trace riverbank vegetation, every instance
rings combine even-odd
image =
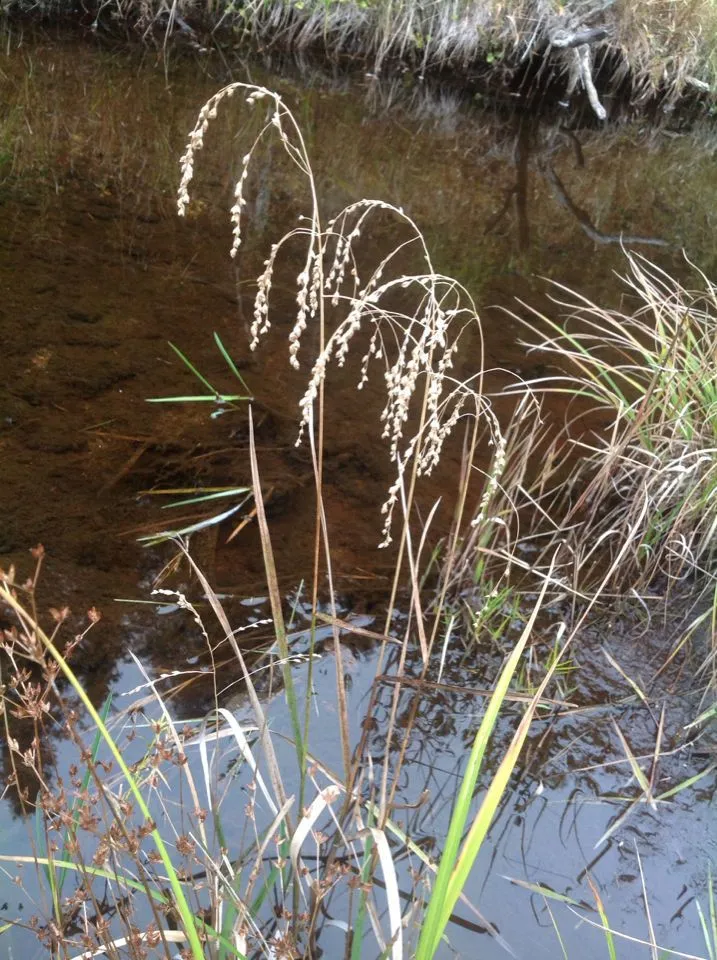
[[[605,414],[607,422],[574,444],[581,454],[565,523],[576,522],[583,551],[575,542],[576,558],[585,579],[594,563],[599,570],[603,562],[593,554],[599,543],[632,543],[619,568],[619,586],[644,590],[661,577],[669,584],[706,575],[709,581],[715,568],[717,415],[717,302],[714,285],[695,269],[698,289],[687,289],[661,269],[638,255],[627,254],[629,273],[626,286],[633,312],[608,311],[563,289],[555,305],[570,317],[566,324],[540,316],[541,335],[533,326],[534,351],[550,356],[560,371],[531,383],[532,389],[557,391],[590,402],[592,416]]]
[[[311,50],[329,57],[360,57],[372,72],[408,68],[420,77],[435,72],[447,72],[462,82],[489,73],[504,82],[516,82],[524,95],[552,87],[557,99],[581,88],[599,117],[604,117],[603,96],[644,103],[657,96],[667,105],[684,96],[693,99],[713,93],[717,82],[717,8],[713,0],[567,0],[407,0],[245,0],[208,4],[194,0],[182,0],[171,5],[153,0],[121,2],[85,4],[79,19],[95,28],[121,24],[146,39],[166,40],[175,35],[199,47],[221,36],[235,42],[249,39],[261,48]],[[1,0],[0,9],[11,16],[21,14],[76,20],[79,13],[63,0]]]
[[[455,365],[464,339],[483,346],[480,318],[468,289],[437,269],[418,225],[399,207],[379,201],[356,201],[325,219],[302,129],[281,97],[263,87],[234,82],[212,97],[201,110],[183,155],[178,213],[187,214],[209,127],[233,98],[263,119],[240,164],[230,212],[229,254],[241,258],[252,164],[266,138],[276,139],[304,180],[307,211],[291,231],[271,245],[258,280],[249,334],[256,350],[275,321],[273,288],[286,251],[301,250],[287,360],[307,375],[296,427],[309,452],[317,500],[308,642],[297,648],[290,639],[292,610],[280,589],[250,411],[248,421],[253,507],[271,611],[270,651],[257,658],[183,540],[176,557],[191,570],[199,599],[161,585],[155,594],[192,620],[206,641],[215,701],[210,714],[181,727],[158,680],[144,672],[130,709],[93,705],[72,667],[87,633],[64,638],[62,608],[44,625],[35,599],[39,571],[21,584],[12,570],[3,573],[5,732],[21,806],[30,826],[31,850],[3,855],[2,862],[34,867],[43,891],[44,916],[28,922],[53,957],[157,956],[292,958],[333,955],[428,959],[440,954],[460,906],[501,946],[504,938],[466,898],[465,888],[536,720],[575,708],[558,678],[606,591],[644,592],[664,575],[711,585],[714,518],[714,290],[691,293],[645,261],[631,258],[633,284],[641,302],[633,313],[615,314],[578,301],[566,326],[543,316],[533,339],[558,371],[490,396],[485,355],[475,357],[475,374],[459,377]],[[385,443],[393,471],[375,538],[394,552],[382,626],[364,633],[379,646],[375,680],[359,723],[351,696],[351,669],[341,635],[353,629],[342,619],[323,492],[325,422],[332,414],[330,371],[343,366],[355,373],[357,390],[377,380],[384,396],[375,441]],[[478,698],[485,705],[465,748],[446,835],[427,840],[398,811],[420,810],[430,796],[403,799],[423,694],[439,685],[453,643],[475,652],[482,642],[499,652]],[[714,771],[714,762],[680,778],[656,776],[663,752],[664,714],[656,723],[649,772],[616,725],[637,792],[627,799],[613,831],[642,803],[655,810]],[[420,503],[421,484],[456,442],[462,443],[463,468],[445,499],[453,504],[450,533],[435,553],[433,527],[440,505]],[[335,684],[330,724],[313,714],[313,673],[319,658],[318,627],[330,627],[328,648]],[[530,894],[559,902],[583,916],[593,905],[608,956],[617,956],[608,914],[595,887],[591,903],[530,883]],[[362,245],[373,219],[388,216],[400,223],[403,239],[375,261]],[[44,734],[54,726],[77,747],[78,764],[64,777],[46,761]],[[541,391],[565,389],[575,398],[576,415],[550,433],[541,410]],[[217,662],[228,650],[245,709],[242,721],[225,705]],[[335,763],[327,763],[311,746],[318,723],[333,729]],[[578,422],[596,408],[610,418],[602,447]],[[708,956],[715,946],[712,881],[701,915]],[[270,716],[263,680],[268,673],[280,697],[283,726]],[[641,942],[653,957],[660,954],[648,910],[649,937]],[[574,446],[591,453],[575,475]],[[639,682],[628,678],[637,700],[648,702]],[[377,690],[391,688],[379,718]],[[12,725],[19,720],[27,735],[21,744]]]

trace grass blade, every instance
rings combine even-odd
[[[179,348],[169,340],[169,346],[185,365],[193,374],[215,397],[219,396],[218,392],[212,385],[199,371]]]
[[[484,716],[476,735],[451,820],[433,891],[417,948],[417,960],[431,960],[437,951],[440,940],[484,838],[528,730],[534,707],[529,707],[519,731],[523,731],[520,740],[514,740],[490,785],[459,859],[458,852],[485,752],[508,688],[533,629],[550,580],[550,575],[544,580],[540,595],[518,641],[503,667],[494,692],[487,704]]]
[[[210,396],[206,395],[182,395],[152,398],[147,398],[145,402],[152,403],[190,403],[203,402],[221,404],[234,402],[251,400],[253,398],[240,395],[224,394],[218,393]]]
[[[225,361],[234,375],[239,381],[248,394],[250,391],[248,386],[239,371],[235,363],[224,346],[224,345],[217,332],[215,330],[214,335],[214,339]],[[253,397],[248,396],[243,399],[253,400]]]
[[[612,931],[609,925],[608,918],[601,898],[597,887],[590,876],[588,874],[587,879],[595,900],[597,910],[599,914],[606,943],[610,960],[617,960],[617,955]]]

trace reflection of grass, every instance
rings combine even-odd
[[[68,38],[57,43],[40,36],[34,44],[19,43],[10,31],[4,38],[8,54],[3,63],[3,108],[0,114],[0,150],[11,159],[7,174],[32,183],[36,189],[43,183],[54,192],[63,190],[66,179],[80,177],[90,182],[102,194],[137,200],[138,205],[146,204],[148,197],[157,205],[172,190],[176,175],[176,153],[184,123],[176,116],[172,98],[160,73],[129,53],[119,56]]]
[[[527,211],[535,243],[528,251],[517,252],[515,215],[511,205],[496,227],[488,229],[514,180],[515,125],[491,111],[472,111],[466,120],[452,120],[446,104],[422,107],[417,96],[418,121],[400,124],[408,109],[367,120],[367,114],[376,109],[383,115],[395,98],[390,86],[374,106],[364,86],[356,86],[350,96],[328,94],[324,77],[309,89],[281,80],[288,97],[299,99],[310,122],[319,191],[332,204],[348,196],[381,196],[406,209],[421,225],[438,267],[457,279],[488,302],[529,285],[531,273],[587,288],[599,302],[610,302],[613,292],[609,277],[618,264],[619,250],[594,246],[548,195],[536,172],[530,171],[531,203]],[[127,54],[115,55],[69,38],[14,46],[11,35],[4,61],[3,108],[0,112],[0,150],[12,159],[4,174],[57,207],[57,194],[71,187],[90,198],[96,191],[123,212],[121,230],[135,230],[134,212],[168,212],[176,181],[177,158],[194,99],[210,93],[214,83],[193,61],[176,59],[167,64],[169,86],[160,70]],[[580,131],[587,168],[570,171],[571,148],[559,129],[547,126],[539,132],[572,196],[609,232],[644,232],[683,244],[706,270],[715,256],[713,210],[700,199],[715,187],[708,133],[668,140],[640,125],[613,133]],[[241,160],[233,137],[235,117],[229,111],[216,120],[215,144],[203,164],[206,204],[201,218],[212,216],[217,223],[230,186],[225,172]],[[284,229],[295,208],[283,198],[300,193],[299,181],[273,153],[254,166],[255,175],[264,187],[269,229]],[[259,121],[255,115],[241,120],[247,128]],[[433,128],[443,115],[447,128]],[[581,266],[587,261],[592,265],[588,276]],[[499,351],[496,361],[508,362]]]
[[[606,28],[608,36],[601,48],[617,59],[613,67],[617,81],[623,81],[625,70],[632,73],[637,96],[659,89],[712,88],[717,74],[715,55],[717,16],[714,0],[685,0],[679,2],[619,0],[615,3],[586,4],[583,0],[547,0],[308,0],[245,0],[241,4],[229,0],[209,6],[200,0],[183,2],[181,17],[173,7],[168,19],[166,6],[157,0],[101,3],[97,1],[89,6],[98,16],[118,18],[136,27],[146,37],[152,25],[169,36],[177,27],[215,27],[218,23],[268,44],[305,48],[319,46],[330,54],[360,53],[374,60],[376,69],[395,59],[424,71],[437,67],[467,72],[481,62],[489,69],[507,71],[520,65],[531,50],[544,52],[558,29],[570,33],[597,26]],[[12,10],[61,15],[66,4],[61,0],[12,0],[5,4]]]

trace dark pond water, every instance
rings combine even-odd
[[[186,222],[175,217],[176,163],[200,105],[227,77],[227,63],[214,55],[162,63],[150,52],[116,52],[74,37],[24,35],[15,29],[4,38],[0,63],[0,329],[2,336],[0,427],[3,503],[0,515],[0,565],[31,571],[28,548],[42,541],[48,554],[40,589],[41,606],[101,607],[104,619],[83,647],[78,669],[95,702],[143,682],[128,652],[134,652],[152,674],[200,668],[205,641],[183,614],[144,602],[172,550],[141,548],[136,537],[168,526],[159,490],[248,482],[247,427],[243,414],[209,418],[204,407],[149,405],[146,398],[196,392],[196,385],[166,344],[171,339],[218,388],[233,388],[211,336],[220,333],[256,396],[257,447],[282,586],[289,597],[310,573],[314,517],[310,459],[293,441],[306,370],[292,371],[286,360],[300,254],[291,248],[274,286],[274,331],[257,354],[247,349],[253,285],[269,246],[307,209],[306,189],[276,148],[261,153],[250,182],[249,233],[237,267],[229,259],[228,205],[237,167],[255,123],[237,107],[220,116],[198,167],[197,206]],[[548,277],[610,306],[625,298],[613,272],[626,269],[619,245],[596,242],[596,236],[638,235],[670,244],[643,248],[661,264],[684,273],[681,248],[711,276],[716,266],[717,174],[708,129],[689,134],[667,118],[660,131],[627,122],[606,131],[521,117],[516,103],[455,104],[451,95],[380,86],[360,73],[349,81],[294,69],[277,74],[254,60],[235,65],[232,75],[281,90],[303,127],[326,211],[366,195],[402,205],[421,226],[438,267],[464,282],[479,305],[493,389],[531,371],[519,324],[500,309],[521,300],[547,310]],[[467,893],[520,958],[562,955],[543,901],[504,878],[527,880],[592,903],[587,876],[600,888],[612,924],[643,941],[648,931],[637,854],[642,860],[658,942],[696,957],[706,955],[693,898],[702,897],[715,850],[712,776],[654,812],[642,804],[607,841],[595,846],[626,803],[607,799],[636,793],[614,726],[616,717],[639,756],[654,749],[655,721],[600,652],[605,641],[627,672],[649,681],[664,660],[669,638],[658,631],[636,639],[618,623],[597,624],[576,650],[568,700],[578,705],[536,726],[519,773]],[[392,473],[377,430],[378,386],[358,395],[351,370],[329,384],[325,493],[339,593],[349,614],[376,628],[391,569],[391,555],[379,551],[380,504]],[[411,803],[427,788],[431,801],[408,814],[412,836],[443,837],[450,801],[482,704],[467,693],[447,688],[421,700],[419,749],[410,757],[400,802]],[[194,553],[238,620],[267,615],[258,533],[251,524],[227,544],[232,524],[193,539]],[[703,747],[685,748],[685,726],[700,709],[687,672],[662,676],[653,691],[657,710],[666,705],[668,750],[659,773],[667,787],[710,766]],[[495,650],[466,658],[461,651],[448,656],[442,681],[449,685],[482,686],[496,674]],[[568,956],[589,958],[607,955],[601,934],[554,904]],[[347,643],[356,729],[374,682],[375,652]],[[445,956],[506,956],[497,939],[454,924]],[[179,717],[199,717],[211,704],[212,690],[199,679],[172,700]],[[28,841],[9,797],[4,800],[2,852],[25,852]],[[333,716],[333,667],[327,655],[314,677],[320,717]],[[311,745],[328,765],[341,766],[331,724],[319,723]],[[44,956],[34,939],[17,930],[2,935],[10,956]],[[449,449],[442,470],[424,489],[428,503],[458,471],[459,451]],[[388,219],[376,221],[365,241],[378,254],[397,238]],[[4,878],[0,883],[1,915],[14,918],[25,895]],[[465,342],[458,372],[474,372],[479,344]],[[342,955],[342,934],[329,930],[325,956]],[[619,956],[649,956],[649,949],[625,941]],[[230,702],[241,720],[248,708],[234,686]],[[539,174],[538,159],[549,163],[560,180]],[[379,705],[389,703],[391,684],[379,684]],[[275,730],[287,723],[276,694]],[[296,666],[297,684],[306,684],[306,666]],[[378,760],[386,751],[378,736],[372,746]]]

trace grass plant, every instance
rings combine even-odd
[[[664,576],[672,583],[698,577],[707,582],[713,577],[717,526],[717,395],[715,375],[717,298],[714,286],[700,273],[701,289],[688,290],[655,264],[629,252],[629,302],[637,306],[630,312],[608,311],[562,288],[561,309],[570,311],[564,324],[543,315],[532,328],[536,339],[532,349],[548,356],[557,371],[531,383],[531,389],[562,392],[575,399],[582,408],[568,427],[576,463],[565,523],[573,526],[576,556],[586,582],[598,573],[612,544],[631,539],[631,547],[616,576],[620,587],[644,588]],[[603,427],[598,431],[592,424],[597,420]]]
[[[430,959],[438,955],[526,742],[539,705],[601,593],[646,552],[635,545],[656,527],[645,506],[627,515],[598,583],[568,631],[562,628],[541,678],[521,700],[528,703],[495,763],[487,763],[497,720],[524,661],[547,597],[568,589],[562,579],[566,548],[553,537],[565,527],[549,524],[550,557],[538,570],[525,550],[524,505],[547,519],[547,491],[528,483],[531,459],[542,454],[548,479],[553,469],[533,392],[525,389],[503,425],[486,390],[482,355],[475,376],[462,380],[454,374],[454,357],[467,328],[481,341],[480,321],[468,290],[436,270],[421,231],[404,209],[364,199],[325,221],[301,127],[280,96],[262,87],[233,82],[202,107],[183,156],[178,213],[185,214],[207,128],[232,99],[259,113],[263,121],[241,164],[230,213],[232,257],[241,253],[249,167],[263,140],[274,136],[304,178],[309,213],[271,248],[257,283],[251,338],[255,349],[272,324],[271,288],[281,255],[303,243],[288,350],[291,366],[307,365],[307,386],[297,412],[299,440],[309,446],[316,492],[313,582],[309,585],[312,627],[330,625],[335,683],[336,742],[342,766],[333,770],[312,748],[311,680],[316,644],[297,650],[288,633],[249,411],[251,486],[275,641],[265,661],[252,663],[220,598],[181,540],[177,546],[193,568],[203,606],[176,589],[176,605],[200,629],[213,664],[218,646],[231,649],[247,707],[240,719],[220,697],[217,670],[211,672],[215,702],[209,714],[180,727],[156,679],[144,673],[130,712],[93,706],[71,663],[83,635],[62,646],[59,633],[67,615],[57,611],[54,630],[43,629],[36,599],[37,574],[22,586],[10,570],[1,577],[0,602],[13,625],[3,632],[6,732],[18,785],[30,772],[34,788],[19,795],[33,828],[30,853],[2,855],[3,862],[33,864],[45,892],[44,915],[33,927],[54,958],[175,956],[177,943],[191,959],[318,957],[329,921],[346,934],[345,956]],[[323,432],[331,408],[326,379],[333,365],[354,370],[359,390],[375,375],[386,389],[376,423],[394,471],[376,538],[394,550],[394,570],[377,659],[375,692],[389,667],[392,689],[381,732],[387,751],[380,762],[371,755],[366,734],[375,720],[376,694],[372,692],[360,733],[355,732],[331,547],[331,523],[323,497]],[[667,449],[684,466],[705,429],[694,399],[674,385],[678,356],[684,365],[685,390],[707,366],[692,356],[706,328],[706,308],[662,286],[650,301],[659,334],[643,318],[623,324],[610,347],[622,349],[623,363],[598,366],[581,335],[559,331],[542,347],[577,365],[584,379],[569,389],[606,404],[619,388],[618,454],[608,459],[614,471],[626,457]],[[448,831],[433,856],[398,822],[399,788],[416,736],[417,696],[406,716],[401,713],[401,690],[439,678],[457,618],[456,585],[468,575],[472,589],[464,597],[476,630],[502,638],[501,608],[524,620],[521,635],[480,695],[486,705],[461,770]],[[438,505],[419,515],[421,479],[437,469],[459,426],[465,426],[463,469],[457,481],[453,527],[445,547],[436,590],[428,591],[424,580]],[[373,263],[360,246],[372,217],[395,217],[406,232],[398,247]],[[78,748],[78,767],[67,780],[52,776],[43,743],[46,725],[63,731]],[[699,564],[708,565],[706,530],[653,494]],[[257,681],[263,669],[280,675],[286,730],[274,730]],[[537,573],[540,581],[529,614],[515,599],[513,571]],[[644,797],[657,803],[686,785],[657,793],[625,746]],[[12,716],[33,721],[30,745],[22,747],[13,736]],[[651,547],[663,566],[675,551],[672,539],[652,534]],[[645,382],[639,379],[645,338],[659,355]],[[399,876],[404,855],[416,864],[405,906]],[[216,403],[227,399],[177,352]],[[633,261],[651,292],[658,280],[641,262]],[[307,668],[304,688],[295,681],[299,663]],[[593,465],[592,484],[605,468],[604,458]],[[225,360],[236,375],[228,349],[219,344]],[[587,315],[589,331],[596,329],[594,309]],[[600,332],[615,329],[602,314]],[[69,872],[78,882],[66,895]]]
[[[236,514],[251,500],[252,492],[250,487],[232,485],[218,488],[153,489],[147,492],[154,496],[171,496],[182,495],[182,499],[174,499],[163,506],[168,508],[207,505],[214,510],[217,501],[238,500],[218,513],[210,512],[208,516],[200,506],[201,517],[190,524],[147,535],[139,539],[147,545],[154,545],[178,537],[187,537],[220,524]],[[169,343],[170,348],[205,389],[204,393],[198,394],[156,397],[147,399],[149,403],[178,404],[208,403],[214,408],[209,415],[212,419],[242,409],[240,405],[252,401],[247,384],[218,334],[214,332],[214,341],[229,370],[245,392],[241,394],[222,392],[212,385],[207,379],[175,344]]]
[[[264,47],[320,48],[331,55],[363,55],[377,73],[393,61],[415,68],[421,76],[432,69],[449,69],[463,76],[475,71],[476,63],[504,74],[522,69],[532,54],[554,56],[555,73],[569,73],[572,50],[564,50],[567,36],[595,31],[600,41],[596,60],[609,64],[610,80],[616,87],[629,76],[638,100],[659,91],[669,95],[714,90],[717,68],[714,51],[717,32],[717,13],[713,0],[643,0],[638,5],[630,0],[489,0],[244,0],[238,3],[205,4],[202,0],[184,0],[171,6],[152,0],[131,3],[95,3],[87,7],[96,24],[112,17],[132,26],[146,39],[155,31],[166,42],[175,31],[197,43],[202,32],[208,29],[216,33],[223,27],[250,38]],[[64,0],[3,0],[0,10],[54,16],[71,14]]]
[[[46,841],[37,841],[33,854],[3,854],[0,861],[42,867],[51,908],[39,931],[57,957],[96,957],[123,948],[131,958],[145,957],[148,946],[171,958],[174,944],[181,944],[191,957],[298,956],[310,947],[319,904],[355,875],[375,891],[375,871],[381,870],[390,928],[377,934],[379,951],[402,957],[404,935],[394,860],[405,846],[420,856],[428,870],[438,870],[438,886],[453,874],[453,860],[432,863],[373,801],[356,790],[349,797],[344,780],[322,764],[303,743],[291,677],[291,653],[284,648],[285,696],[295,721],[291,749],[298,763],[298,776],[279,760],[274,739],[239,646],[235,651],[255,713],[255,724],[250,728],[221,707],[191,730],[179,729],[149,676],[144,683],[156,705],[145,748],[132,764],[123,759],[129,745],[122,717],[94,709],[70,664],[72,649],[63,651],[31,616],[32,592],[21,589],[6,574],[0,599],[16,615],[18,627],[5,632],[5,648],[16,671],[20,661],[44,680],[40,691],[18,673],[11,673],[14,694],[5,702],[14,713],[35,711],[68,729],[87,772],[69,792],[50,788],[39,731],[30,750],[15,748],[17,765],[31,765],[43,785],[33,805]],[[532,621],[504,670],[477,737],[448,845],[460,840],[483,754],[513,671],[531,631]],[[233,794],[217,777],[219,759],[227,754],[227,739],[249,773],[252,799],[241,815],[242,825],[224,807]],[[465,880],[451,878],[444,898],[435,896],[415,955],[433,957]],[[345,847],[353,868],[318,874],[303,859],[302,850],[308,841]],[[85,748],[77,712],[58,689],[56,676],[63,674],[91,719],[95,745]],[[281,897],[283,920],[267,935],[264,905],[268,895]],[[197,570],[226,641],[234,636],[216,595]],[[497,785],[483,804],[476,824],[484,834],[502,792]],[[471,835],[455,865],[465,873],[473,862],[482,838]],[[351,810],[352,833],[364,838],[363,844],[351,839],[335,805],[342,798]],[[297,809],[296,795],[289,794],[287,783],[304,781],[305,804]],[[500,768],[506,778],[520,751],[517,743]],[[209,642],[209,630],[191,603],[180,596],[181,605],[200,622]],[[77,907],[85,901],[95,909],[86,911],[77,931]],[[77,881],[69,895],[62,896],[68,872]],[[352,954],[364,957],[366,945],[361,935]],[[374,893],[361,907],[375,917]],[[186,791],[188,799],[176,808],[171,798]],[[228,838],[239,830],[245,840],[236,847]],[[326,814],[338,832],[332,840],[327,833]],[[190,755],[199,749],[201,776]],[[141,710],[151,719],[146,696]],[[151,839],[158,854],[145,849]]]
[[[483,370],[465,383],[452,376],[453,358],[466,327],[479,324],[474,304],[461,285],[435,271],[419,228],[404,211],[375,200],[352,204],[324,224],[302,131],[281,98],[266,89],[238,83],[223,89],[203,107],[182,160],[179,210],[185,212],[195,165],[208,125],[235,93],[266,117],[260,133],[244,157],[231,212],[233,257],[241,247],[245,185],[253,153],[265,137],[275,136],[305,178],[311,214],[272,248],[258,283],[251,337],[255,348],[271,323],[270,290],[278,256],[289,241],[304,240],[306,252],[296,291],[297,316],[289,338],[289,362],[298,367],[309,327],[318,326],[318,353],[311,362],[307,388],[299,408],[299,435],[310,447],[318,495],[313,594],[314,623],[319,623],[319,596],[327,592],[333,633],[339,739],[344,770],[329,771],[311,751],[310,712],[297,698],[293,677],[295,654],[288,641],[250,421],[252,486],[276,641],[276,657],[290,720],[289,755],[271,730],[247,660],[219,598],[195,564],[195,575],[217,623],[212,628],[186,596],[177,594],[177,602],[201,627],[212,656],[217,642],[230,644],[254,715],[251,728],[240,724],[217,698],[212,717],[201,720],[200,733],[189,737],[178,729],[150,677],[145,684],[156,707],[148,746],[132,765],[126,761],[117,717],[103,718],[87,698],[66,655],[40,627],[30,588],[25,603],[11,575],[4,576],[2,598],[19,625],[6,634],[6,648],[46,679],[41,710],[49,714],[67,707],[54,679],[62,673],[87,713],[110,759],[94,761],[79,743],[94,790],[78,794],[86,808],[102,809],[103,819],[76,820],[46,785],[36,807],[49,835],[62,825],[70,829],[74,866],[50,841],[26,859],[49,869],[51,909],[44,931],[51,930],[53,950],[68,958],[81,947],[91,956],[122,947],[139,958],[149,943],[171,956],[171,944],[181,939],[192,957],[313,955],[323,903],[341,887],[350,893],[351,956],[362,957],[372,936],[379,954],[400,958],[407,948],[395,863],[399,851],[410,850],[425,870],[437,872],[437,894],[431,899],[425,930],[411,905],[417,957],[434,957],[530,726],[528,713],[458,857],[458,850],[492,729],[541,602],[503,670],[479,730],[450,836],[448,859],[432,860],[394,823],[392,813],[410,726],[395,764],[385,763],[374,781],[363,745],[352,742],[343,650],[339,641],[329,528],[322,497],[322,447],[325,377],[331,363],[343,366],[359,343],[358,386],[362,388],[378,365],[387,391],[378,423],[396,472],[383,509],[383,546],[396,539],[396,565],[384,633],[388,635],[397,598],[405,595],[411,615],[403,637],[386,739],[400,738],[397,707],[415,627],[424,676],[439,659],[435,648],[445,609],[440,601],[428,614],[420,584],[430,519],[417,531],[413,512],[420,478],[435,469],[457,423],[472,417],[470,458],[482,443],[499,452],[485,479],[484,505],[488,504],[507,450],[500,425],[483,390]],[[234,848],[223,800],[230,792],[216,778],[218,760],[228,737],[249,775],[252,799],[240,820],[241,843]],[[406,237],[399,247],[365,271],[358,243],[371,217],[389,213],[405,225]],[[71,934],[73,897],[97,903],[77,940]],[[303,856],[308,840],[327,851],[324,870],[309,868]],[[95,890],[97,882],[110,883],[115,923],[108,922]],[[60,874],[75,869],[79,885],[69,900],[61,896]],[[17,665],[15,687],[21,708],[28,710],[34,688],[22,681]],[[378,921],[376,874],[381,874],[389,925]],[[171,781],[179,778],[189,801],[173,810]],[[212,402],[226,399],[176,351],[205,387]],[[412,252],[423,270],[411,275],[399,267]],[[195,744],[200,751],[200,780],[188,755]],[[265,911],[269,896],[281,903],[278,919]],[[74,714],[66,712],[61,722],[75,732]],[[157,854],[144,852],[144,839],[153,840]],[[462,501],[473,473],[464,471]],[[39,731],[30,757],[42,752]],[[31,762],[18,750],[18,763]]]

